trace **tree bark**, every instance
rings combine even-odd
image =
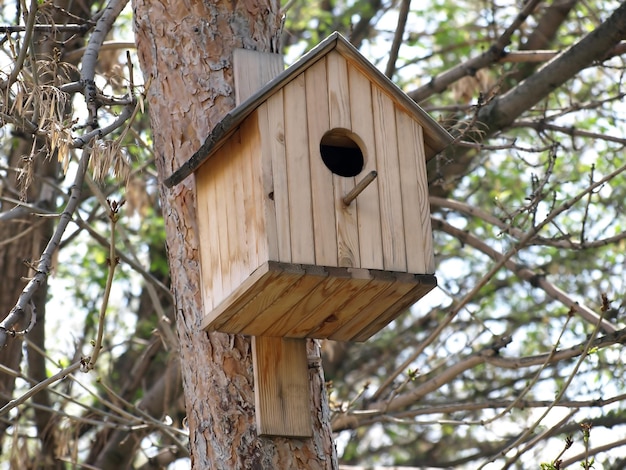
[[[173,293],[175,297],[177,330],[180,341],[181,370],[185,393],[193,468],[284,468],[297,469],[338,468],[330,427],[329,412],[322,371],[314,367],[310,369],[312,399],[313,437],[309,439],[259,438],[255,429],[252,360],[249,338],[202,331],[199,326],[202,318],[194,180],[190,178],[170,190],[161,184],[161,200],[164,214]],[[192,2],[134,0],[135,28],[139,58],[146,82],[150,84],[148,100],[153,133],[157,168],[161,182],[191,156],[204,140],[212,128],[234,105],[232,74],[232,50],[239,47],[269,52],[277,52],[281,21],[279,2],[275,0]],[[320,352],[314,343],[309,346],[316,355]],[[237,197],[234,193],[223,197]]]

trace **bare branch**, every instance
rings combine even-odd
[[[487,51],[479,56],[469,60],[450,69],[434,78],[427,84],[409,93],[409,96],[418,103],[430,96],[443,91],[454,82],[465,76],[472,76],[480,69],[497,62],[506,55],[504,49],[509,45],[512,36],[534,10],[539,3],[539,0],[530,0],[525,3],[522,9],[513,22]]]
[[[392,77],[396,69],[396,64],[400,47],[402,43],[410,8],[410,0],[402,0],[402,1],[398,15],[398,21],[393,40],[385,72],[385,74],[388,78]]]

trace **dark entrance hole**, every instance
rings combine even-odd
[[[320,152],[324,163],[332,173],[345,177],[352,177],[357,175],[363,170],[364,164],[364,157],[361,148],[354,139],[359,137],[344,129],[334,129],[327,132],[322,138],[320,144]]]

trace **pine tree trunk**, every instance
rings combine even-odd
[[[310,410],[314,427],[312,439],[259,438],[255,429],[253,376],[250,338],[203,332],[199,327],[202,317],[196,220],[194,179],[191,177],[172,189],[161,187],[161,198],[166,226],[172,285],[176,303],[176,318],[181,347],[181,363],[189,427],[193,468],[301,469],[338,468],[332,437],[323,374],[320,368],[310,368],[312,402]],[[140,61],[146,81],[150,83],[148,99],[159,180],[163,181],[197,150],[212,128],[234,105],[232,74],[232,49],[240,47],[262,51],[276,51],[280,32],[281,15],[278,0],[256,0],[200,2],[181,2],[173,0],[134,0],[136,38]],[[319,353],[317,345],[311,343],[309,350]],[[222,197],[237,197],[234,193]]]

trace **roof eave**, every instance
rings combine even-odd
[[[449,133],[444,129],[390,80],[360,54],[356,48],[337,32],[334,32],[283,72],[260,89],[226,115],[214,128],[200,148],[177,170],[168,178],[164,182],[166,186],[171,188],[181,182],[201,166],[203,162],[222,146],[225,142],[239,127],[242,122],[270,96],[331,51],[335,49],[345,58],[364,70],[371,79],[392,95],[394,99],[419,121],[424,131],[426,157],[427,161],[448,146],[453,140]]]

